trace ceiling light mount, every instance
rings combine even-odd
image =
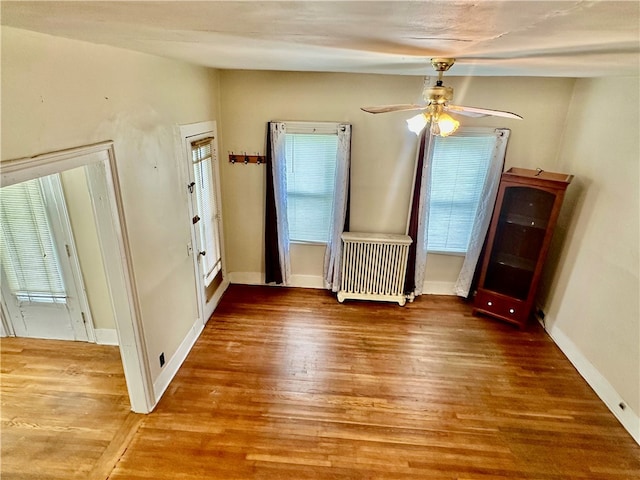
[[[431,58],[431,64],[436,72],[445,72],[449,70],[451,66],[455,63],[455,58]]]
[[[455,62],[455,58],[432,58],[431,61],[432,66],[437,73],[438,71],[438,79],[436,85],[439,87],[443,85],[442,79],[444,72],[448,71]]]

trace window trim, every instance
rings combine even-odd
[[[307,135],[311,134],[326,135],[338,135],[339,130],[344,123],[336,122],[297,121],[275,121],[278,123],[284,123],[286,126],[286,134],[296,134]],[[329,241],[314,241],[300,240],[291,238],[289,229],[289,243],[299,245],[320,246],[325,247]]]
[[[482,137],[495,136],[497,132],[506,129],[499,127],[462,127],[458,129],[456,136],[455,134],[448,138],[467,137]],[[456,257],[466,257],[469,251],[469,244],[467,245],[467,249],[464,251],[447,251],[436,249],[430,249],[428,245],[428,233],[426,233],[427,249],[426,247],[427,254],[432,254]],[[496,161],[495,154],[496,143],[494,146],[494,152],[489,160],[489,164],[487,169],[487,173],[490,171],[492,162]],[[428,161],[433,162],[433,155]],[[429,205],[429,211],[431,211],[431,207]]]
[[[284,123],[286,126],[286,134],[318,134],[329,135],[333,134],[337,135],[342,123],[338,122],[325,122],[303,121],[276,121],[276,123]]]

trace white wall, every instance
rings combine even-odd
[[[139,295],[144,332],[150,362],[151,380],[155,381],[161,373],[158,358],[163,351],[168,363],[189,334],[197,316],[193,262],[187,254],[190,232],[186,193],[177,162],[179,139],[176,125],[216,119],[218,87],[217,72],[183,63],[148,55],[10,28],[2,26],[2,161],[109,140],[114,141],[137,290]]]
[[[558,169],[576,175],[569,187],[554,241],[551,260],[545,274],[542,303],[546,311],[547,328],[560,346],[598,393],[640,443],[640,287],[639,276],[640,244],[639,169],[640,157],[640,79],[629,78],[578,79],[567,119],[567,127],[558,162]],[[623,410],[617,405],[626,402],[627,408]]]
[[[423,83],[423,77],[351,74],[238,71],[221,71],[221,139],[221,153],[226,156],[230,152],[264,153],[266,124],[270,120],[340,121],[353,123],[351,231],[405,233],[417,141],[416,136],[407,130],[405,120],[415,113],[410,112],[373,115],[362,112],[359,107],[369,105],[420,102]],[[571,79],[514,78],[464,78],[448,77],[446,83],[455,88],[454,100],[459,104],[509,110],[523,115],[524,121],[489,118],[464,120],[466,125],[507,127],[513,129],[507,153],[507,166],[553,168],[574,83]],[[228,270],[236,281],[264,281],[264,166],[231,164],[224,157],[221,163]],[[321,285],[323,247],[292,245],[292,279],[299,284]],[[433,255],[427,261],[426,292],[450,293],[462,264],[462,257]]]
[[[82,273],[93,324],[96,329],[115,329],[116,327],[100,247],[91,200],[84,167],[79,167],[62,173],[61,180],[70,221],[77,250],[78,259]]]

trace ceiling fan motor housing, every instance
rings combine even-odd
[[[453,98],[453,88],[444,86],[433,86],[425,89],[423,93],[423,97],[427,104],[432,104],[434,103],[443,105],[449,101]]]

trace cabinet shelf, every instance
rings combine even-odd
[[[509,212],[501,218],[501,222],[512,225],[542,230],[546,230],[548,220],[543,218],[537,218],[519,214]]]
[[[495,256],[490,263],[496,263],[504,266],[509,267],[520,270],[530,271],[534,271],[536,266],[536,259],[529,259],[522,257],[514,255],[504,253],[500,253]]]
[[[566,188],[572,179],[573,175],[559,174],[516,168],[502,174],[482,261],[477,292],[474,302],[474,312],[489,315],[524,328],[532,311],[543,265],[545,261]]]

